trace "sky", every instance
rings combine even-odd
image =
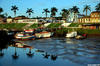
[[[4,12],[2,13],[7,13],[8,15],[13,17],[14,15],[13,11],[11,11],[11,6],[16,5],[17,6],[19,10],[18,10],[16,15],[18,16],[23,15],[28,16],[26,13],[27,8],[31,8],[35,11],[34,12],[31,17],[35,17],[38,16],[43,17],[46,15],[42,13],[43,11],[43,9],[48,8],[49,10],[53,7],[56,7],[58,9],[57,16],[60,16],[60,13],[63,8],[68,9],[74,7],[72,6],[77,6],[78,7],[81,14],[83,14],[83,9],[85,5],[90,5],[91,9],[91,11],[95,11],[95,7],[99,2],[100,4],[100,0],[0,0],[0,7],[3,8]],[[88,14],[90,14],[89,11]],[[50,16],[50,15],[51,14],[47,15]]]

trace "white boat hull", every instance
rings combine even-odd
[[[37,33],[34,35],[38,38],[47,38],[52,36],[52,33],[51,32],[48,32],[44,33]]]
[[[77,36],[77,32],[70,32],[72,33],[67,33],[66,36],[68,38],[72,38]]]

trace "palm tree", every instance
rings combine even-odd
[[[85,8],[84,6],[83,12],[87,11],[86,12],[86,16],[87,16],[87,12],[88,10],[91,11],[91,9],[89,5],[85,5]]]
[[[12,11],[14,12],[14,16],[16,17],[16,11],[19,10],[17,6],[15,4],[14,6],[10,6],[12,7],[11,10]]]
[[[0,6],[0,15],[3,11],[3,10]]]
[[[78,8],[79,9],[77,6],[72,6],[74,7],[69,10],[74,13],[74,21],[73,19],[74,23],[76,19],[76,16],[79,12]]]
[[[32,9],[33,8],[27,8],[26,14],[27,12],[29,16],[30,17],[32,13],[34,13]]]
[[[48,10],[48,8],[45,9],[44,8],[42,13],[45,13],[47,19],[47,14],[51,12]]]
[[[59,10],[55,7],[53,7],[51,9],[51,13],[52,20],[53,22],[53,18],[56,16],[56,12]]]
[[[55,7],[52,7],[51,10],[51,17],[55,17],[56,16],[56,12],[59,10]]]
[[[69,14],[69,10],[65,9],[62,9],[62,12],[60,13],[65,20],[67,18]]]
[[[100,3],[98,3],[95,7],[96,12],[97,11],[100,11]]]

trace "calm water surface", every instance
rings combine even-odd
[[[30,46],[32,46],[33,49],[30,50],[29,48],[17,48],[10,46],[7,47],[9,48],[2,49],[0,52],[0,53],[4,53],[4,55],[0,55],[0,66],[88,66],[88,64],[100,64],[100,38],[90,38],[83,40],[70,39],[64,38],[47,38],[43,39],[28,41],[21,41]],[[13,56],[15,53],[16,51],[18,58],[15,59]],[[33,53],[31,54],[33,55],[28,55],[29,52]]]

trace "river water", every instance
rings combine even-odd
[[[0,53],[3,53],[3,55],[0,55],[0,66],[88,66],[88,64],[100,64],[100,37],[91,37],[93,38],[89,38],[82,40],[71,39],[65,38],[48,38],[35,40],[23,41],[21,41],[28,45],[33,47],[32,48],[31,50],[28,48],[17,48],[10,46],[8,46],[8,47],[1,50]],[[18,57],[16,59],[14,58],[13,57],[15,51]],[[30,50],[32,54],[33,55],[28,55],[28,54]]]

